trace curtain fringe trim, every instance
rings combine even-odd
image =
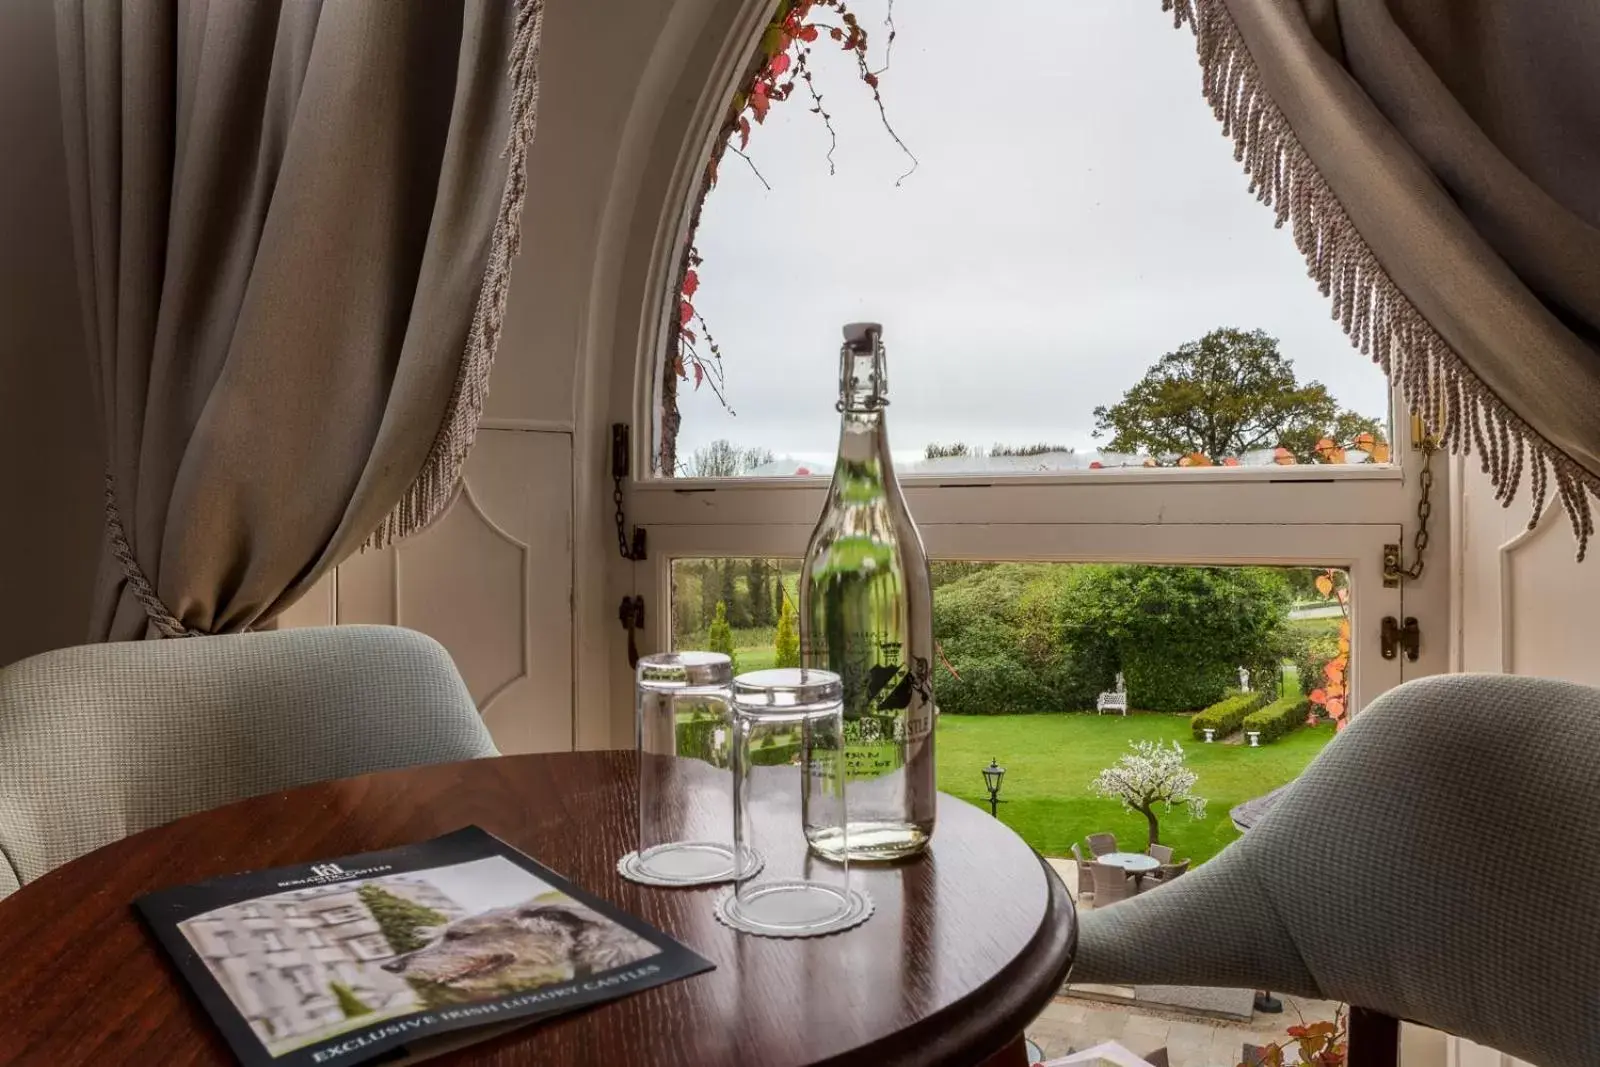
[[[364,542],[362,548],[382,548],[427,527],[447,509],[475,440],[487,393],[490,374],[503,327],[511,267],[520,247],[520,225],[527,187],[527,155],[535,134],[539,90],[538,64],[545,0],[517,0],[515,30],[509,61],[511,85],[510,134],[503,155],[508,161],[508,172],[483,281],[456,381],[441,426],[420,472],[398,504]]]
[[[1567,514],[1582,561],[1595,526],[1590,495],[1600,496],[1600,479],[1565,455],[1505,405],[1462,360],[1388,276],[1299,141],[1288,121],[1261,85],[1259,71],[1223,0],[1162,0],[1178,29],[1188,24],[1195,35],[1204,94],[1234,147],[1259,201],[1275,210],[1277,227],[1288,225],[1321,292],[1332,300],[1332,314],[1356,348],[1380,365],[1391,381],[1398,380],[1410,409],[1421,414],[1427,431],[1455,454],[1476,452],[1502,506],[1509,506],[1527,474],[1533,498],[1529,529],[1537,525],[1552,487]]]

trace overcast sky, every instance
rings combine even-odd
[[[1349,346],[1286,231],[1273,229],[1273,213],[1256,202],[1202,96],[1191,33],[1175,31],[1155,0],[1010,0],[978,5],[950,0],[899,0],[893,65],[881,80],[889,118],[921,163],[897,189],[896,178],[910,165],[884,130],[852,65],[824,38],[815,45],[817,79],[838,129],[837,175],[827,173],[828,134],[802,91],[774,109],[749,146],[771,192],[731,153],[705,209],[697,244],[705,259],[697,302],[724,352],[731,417],[708,389],[683,392],[680,457],[718,437],[803,458],[833,456],[840,325],[850,320],[882,321],[889,355],[891,440],[897,452],[919,452],[928,441],[1021,444],[1043,441],[1093,449],[1093,406],[1114,403],[1161,355],[1217,326],[1264,329],[1278,338],[1301,378],[1322,380],[1341,404],[1378,417],[1387,413],[1387,387],[1380,371]],[[885,0],[859,0],[851,6],[873,34],[874,65],[881,64]]]

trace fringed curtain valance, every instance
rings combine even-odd
[[[1594,528],[1592,495],[1600,495],[1600,62],[1600,4],[1580,0],[1163,0],[1196,35],[1204,90],[1252,179],[1252,189],[1293,232],[1315,278],[1353,342],[1401,384],[1408,402],[1451,449],[1474,452],[1507,505],[1524,484],[1531,486],[1535,520],[1548,494],[1557,494],[1571,520],[1581,559]]]
[[[71,205],[84,314],[109,456],[106,503],[109,552],[103,572],[94,636],[114,639],[239,631],[269,620],[364,542],[382,544],[425,526],[446,507],[474,438],[503,315],[536,109],[540,0],[254,0],[250,2],[57,0],[57,20]]]

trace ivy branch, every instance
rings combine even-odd
[[[897,187],[915,172],[920,163],[890,122],[880,88],[880,75],[888,70],[896,35],[892,0],[886,11],[887,40],[883,67],[873,70],[868,61],[869,34],[845,0],[779,0],[773,17],[765,29],[745,83],[732,100],[704,173],[700,195],[690,216],[689,240],[680,269],[676,351],[671,364],[678,380],[694,379],[696,389],[708,382],[724,408],[728,408],[721,352],[693,302],[700,283],[698,270],[703,261],[694,242],[706,198],[717,183],[721,161],[729,151],[743,159],[768,192],[773,188],[747,151],[754,128],[763,125],[772,105],[788,100],[801,82],[811,98],[811,113],[819,115],[831,139],[827,157],[830,175],[836,174],[835,157],[838,140],[832,117],[816,84],[812,64],[812,46],[825,35],[855,57],[858,79],[868,87],[884,128],[911,164],[895,181]],[[676,387],[664,390],[664,426],[676,428]],[[659,459],[662,470],[675,470],[675,442],[665,434]],[[705,336],[705,353],[698,346],[699,335]]]

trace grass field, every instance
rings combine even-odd
[[[940,716],[936,745],[939,788],[987,809],[988,802],[980,771],[994,758],[1006,769],[998,814],[1002,820],[1045,856],[1069,856],[1069,845],[1091,832],[1112,831],[1126,850],[1143,851],[1148,827],[1142,815],[1124,811],[1118,802],[1089,795],[1089,781],[1127,751],[1130,740],[1180,741],[1198,778],[1196,791],[1208,801],[1207,817],[1195,822],[1181,806],[1161,818],[1161,841],[1175,848],[1177,856],[1203,862],[1239,836],[1228,817],[1230,807],[1293,780],[1333,736],[1332,727],[1302,728],[1262,748],[1192,742],[1187,715],[1133,714],[1129,717],[1077,713],[997,716]]]

